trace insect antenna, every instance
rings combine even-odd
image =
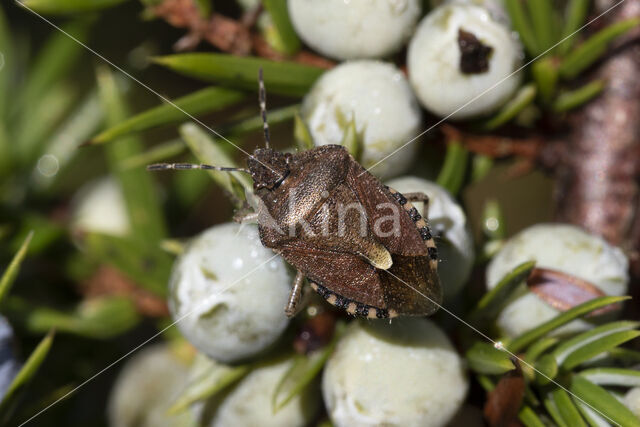
[[[263,77],[263,70],[261,66],[259,69],[259,102],[263,124],[264,135],[265,143],[265,148],[270,148],[270,141],[269,126],[267,122],[266,109],[266,92]]]
[[[211,170],[224,171],[228,172],[235,171],[250,173],[250,171],[244,168],[230,167],[223,167],[204,164],[178,163],[161,163],[157,164],[148,165],[146,170],[150,171],[173,170],[194,170],[192,169]]]

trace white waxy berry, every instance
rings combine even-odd
[[[421,0],[288,0],[289,13],[296,32],[307,45],[326,56],[339,60],[373,58],[382,58],[400,50],[412,33],[421,12]]]
[[[507,273],[520,264],[529,261],[535,261],[537,267],[555,270],[580,278],[594,285],[608,295],[620,296],[626,294],[629,279],[628,274],[628,260],[620,249],[609,244],[600,237],[591,234],[575,226],[562,224],[539,224],[525,229],[511,238],[494,257],[487,268],[486,279],[489,289],[493,288]],[[522,284],[518,296],[503,309],[497,320],[498,325],[508,337],[514,337],[556,316],[560,312],[531,292]],[[581,331],[591,328],[592,324],[583,320],[576,320],[556,330],[552,334],[560,334]]]
[[[107,412],[110,426],[115,427],[170,427],[182,425],[191,425],[194,421],[188,411],[173,415],[166,413],[186,383],[189,366],[182,360],[165,344],[156,344],[141,350],[129,359],[120,372],[110,393]]]
[[[280,382],[295,361],[292,357],[288,357],[266,363],[254,369],[245,377],[222,396],[216,396],[204,405],[210,409],[215,407],[215,411],[202,411],[202,407],[197,409],[200,425],[214,427],[258,426],[265,427],[303,427],[309,425],[317,412],[320,401],[319,391],[317,384],[312,384],[296,396],[284,406],[274,413],[273,397]]]
[[[256,226],[228,223],[215,226],[203,232],[191,242],[185,251],[175,263],[170,281],[170,293],[169,306],[173,317],[183,335],[200,351],[217,360],[225,363],[234,362],[256,355],[269,347],[278,339],[289,322],[283,311],[289,295],[292,279],[283,260],[261,245]]]
[[[407,81],[403,73],[392,64],[369,60],[361,60],[344,63],[325,73],[314,85],[304,100],[302,108],[302,116],[310,129],[315,145],[338,144],[342,142],[346,127],[354,120],[361,147],[360,163],[366,168],[377,165],[370,170],[374,174],[380,176],[389,176],[399,174],[406,170],[414,159],[418,144],[408,142],[418,134],[421,128],[422,113]]]
[[[521,65],[523,56],[521,46],[508,27],[495,19],[487,9],[468,3],[451,2],[435,8],[421,21],[409,44],[407,62],[410,83],[423,106],[438,116],[464,119],[489,114],[505,103],[516,92],[522,76],[517,71]]]
[[[355,321],[350,325],[325,366],[322,385],[325,405],[333,424],[338,427],[351,426],[376,426],[387,425],[431,427],[447,425],[463,404],[468,388],[468,381],[462,360],[444,333],[432,321],[422,318],[399,318],[391,324],[387,321]]]

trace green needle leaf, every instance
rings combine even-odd
[[[590,300],[567,311],[559,314],[555,317],[544,323],[524,333],[512,341],[508,347],[511,352],[517,353],[539,338],[573,320],[589,313],[602,307],[629,299],[629,297],[624,296],[620,297],[612,296],[606,296]]]
[[[307,356],[299,355],[295,357],[294,362],[290,369],[287,371],[278,384],[272,398],[272,407],[275,413],[287,405],[295,396],[304,391],[309,384],[314,380],[322,369],[326,361],[336,345],[332,344]]]
[[[186,150],[185,143],[181,140],[177,139],[162,143],[155,146],[149,150],[132,156],[121,162],[119,166],[121,170],[126,170],[144,167],[150,164],[159,162],[177,156]]]
[[[33,236],[33,231],[30,231],[20,248],[5,271],[0,279],[0,304],[8,293],[16,278],[20,269],[20,265],[24,259],[27,253],[29,245]]]
[[[570,91],[565,91],[558,96],[553,105],[553,110],[557,112],[565,112],[580,106],[586,103],[598,95],[604,89],[604,82],[601,80],[595,80],[577,89]]]
[[[32,165],[40,155],[43,149],[43,145],[47,140],[48,137],[60,123],[71,108],[78,102],[77,97],[78,93],[70,86],[66,84],[59,84],[47,90],[42,93],[38,103],[32,107],[27,115],[28,119],[20,120],[15,133],[16,142],[14,145],[15,158],[23,165]],[[34,122],[39,124],[34,127]]]
[[[236,167],[235,163],[211,136],[201,128],[193,123],[186,123],[180,127],[180,134],[198,160],[203,163],[227,167]],[[245,173],[239,172],[228,172],[208,170],[208,174],[213,178],[215,182],[219,185],[233,197],[235,206],[240,207],[245,199],[245,192],[252,192],[252,184],[251,180]],[[240,182],[241,188],[235,184]]]
[[[526,360],[530,363],[534,363],[538,358],[542,354],[547,350],[556,344],[559,340],[553,337],[544,337],[539,340],[530,346],[526,353]]]
[[[503,125],[515,117],[525,108],[532,103],[536,95],[536,88],[534,84],[527,84],[519,89],[513,99],[508,102],[501,108],[499,112],[485,123],[484,128],[487,130],[493,130]]]
[[[314,146],[313,138],[309,129],[306,124],[298,114],[295,115],[294,130],[294,137],[298,148],[302,151],[308,150],[313,148]]]
[[[22,1],[26,7],[34,10],[39,13],[46,14],[64,15],[96,11],[112,7],[118,4],[122,3],[127,0],[93,0],[89,1],[85,0],[22,0]]]
[[[280,42],[282,52],[288,55],[293,55],[300,49],[301,44],[290,20],[286,0],[264,0],[263,4],[266,10],[269,14],[272,20]]]
[[[437,183],[449,191],[455,197],[463,184],[466,172],[469,154],[467,150],[457,141],[453,141],[447,144],[447,150],[444,162],[437,179]]]
[[[4,395],[0,404],[0,413],[5,413],[9,411],[14,399],[20,391],[24,389],[35,375],[46,357],[52,345],[54,336],[54,331],[49,331],[31,354],[12,382]]]
[[[240,136],[258,130],[263,131],[263,124],[261,114],[257,114],[251,117],[229,125],[222,125],[221,128],[222,133],[231,136]],[[277,109],[269,110],[267,114],[267,119],[270,126],[271,126],[287,122],[294,119],[295,115],[299,112],[300,106],[298,103],[293,105]]]
[[[535,374],[537,383],[543,385],[550,383],[556,376],[558,372],[558,366],[556,362],[555,358],[548,354],[538,359],[535,365],[536,370]]]
[[[532,63],[531,70],[532,74],[542,101],[546,104],[552,100],[556,92],[558,77],[558,67],[556,58],[552,57],[546,57]]]
[[[483,223],[483,232],[488,239],[493,240],[503,239],[506,237],[505,222],[499,203],[494,199],[490,199],[485,202],[482,215]]]
[[[360,160],[360,155],[361,149],[359,137],[357,131],[355,122],[355,118],[352,118],[345,129],[341,145],[345,147],[352,156],[358,161]]]
[[[608,420],[578,399],[574,397],[571,397],[584,418],[588,423],[592,427],[609,427],[612,425]]]
[[[523,424],[527,427],[546,427],[546,426],[531,407],[523,405],[518,415],[518,417]]]
[[[52,176],[43,174],[38,164],[33,167],[32,177],[34,187],[40,192],[52,186],[62,174],[61,173],[76,155],[79,155],[78,147],[99,129],[104,120],[104,112],[98,96],[97,91],[93,90],[79,103],[75,107],[65,120],[47,140],[42,151],[54,159],[60,172]]]
[[[631,331],[639,326],[640,322],[624,321],[619,321],[615,322],[612,322],[582,333],[570,339],[565,341],[554,350],[553,355],[559,364],[564,366],[568,357],[572,354],[584,347],[600,339],[619,332]]]
[[[555,423],[559,427],[571,427],[565,421],[560,412],[555,402],[552,398],[550,393],[547,393],[545,397],[543,398],[543,402],[544,406],[551,417]]]
[[[251,365],[228,366],[215,361],[204,356],[198,356],[194,365],[194,370],[188,383],[175,401],[168,410],[168,414],[173,415],[180,413],[189,408],[192,404],[202,400],[210,398],[241,379],[251,371]]]
[[[607,358],[609,360],[626,365],[631,365],[640,363],[640,352],[633,350],[625,348],[614,348],[609,351]]]
[[[571,380],[569,390],[588,405],[597,410],[600,416],[605,415],[612,421],[623,427],[630,427],[640,425],[640,421],[625,405],[620,402],[610,393],[601,387],[591,382],[580,375],[574,375]]]
[[[539,46],[536,36],[531,26],[531,23],[525,13],[521,0],[505,0],[505,6],[510,18],[513,27],[518,33],[524,45],[530,56],[536,56],[542,51]]]
[[[15,252],[19,251],[25,239],[33,231],[34,235],[29,245],[29,254],[33,255],[38,254],[46,250],[53,244],[59,241],[64,235],[66,230],[62,225],[54,221],[49,217],[33,212],[23,212],[19,227],[11,241],[10,246]]]
[[[584,370],[579,374],[595,384],[602,385],[632,387],[640,387],[640,371],[629,369],[604,367],[606,368],[595,368]]]
[[[128,331],[140,321],[140,317],[134,303],[127,297],[119,296],[115,297],[101,297],[84,301],[73,310],[65,312],[43,307],[32,308],[27,316],[27,328],[33,332],[42,332],[50,329],[86,337],[100,339],[108,339]]]
[[[471,348],[467,351],[466,356],[470,367],[474,372],[490,375],[500,375],[515,368],[510,359],[509,354],[503,351],[496,349],[493,345],[483,342],[475,342]]]
[[[179,73],[206,81],[215,82],[228,87],[249,90],[255,93],[258,85],[257,81],[258,69],[263,67],[265,85],[269,93],[301,97],[305,95],[315,81],[325,70],[321,68],[290,62],[277,62],[255,57],[239,57],[225,54],[211,53],[188,53],[155,58],[154,61]]]
[[[188,121],[190,117],[186,113],[193,116],[218,111],[240,101],[244,98],[244,94],[237,91],[216,87],[208,87],[171,101],[176,105],[166,103],[133,116],[110,127],[91,139],[90,144],[97,144],[107,142],[124,135],[149,129],[155,127],[181,121]]]
[[[332,353],[338,341],[343,334],[345,325],[342,322],[337,324],[334,335],[330,343],[323,348],[317,350],[307,355],[296,355],[292,365],[283,376],[276,388],[272,396],[272,406],[274,413],[278,411],[288,404],[295,396],[303,392],[316,377],[322,369],[328,358]]]
[[[604,336],[577,349],[567,356],[562,366],[565,370],[570,370],[579,365],[591,359],[596,356],[635,338],[640,336],[640,331],[637,331],[623,331]]]
[[[82,46],[62,33],[54,32],[47,40],[35,59],[35,63],[31,66],[24,85],[16,102],[15,108],[25,111],[29,111],[38,104],[44,93],[55,87],[55,83],[68,76],[85,50]],[[92,21],[84,19],[72,22],[62,27],[64,31],[83,42],[87,40]],[[31,121],[30,114],[25,114],[25,120]],[[58,1],[51,0],[52,3]]]
[[[640,18],[633,18],[615,23],[597,32],[565,57],[560,65],[559,70],[561,76],[566,79],[572,79],[592,64],[604,54],[609,43],[619,36],[625,33],[639,24],[640,24]]]
[[[531,261],[520,264],[516,267],[503,278],[497,285],[484,295],[474,310],[474,316],[486,318],[493,318],[498,314],[512,292],[528,277],[535,265],[535,262]]]
[[[491,170],[494,164],[493,158],[487,155],[475,154],[473,157],[472,164],[471,181],[474,183],[479,181],[486,177]]]
[[[533,29],[539,49],[543,51],[551,47],[556,42],[557,34],[555,9],[552,2],[549,0],[530,0],[526,2],[527,4],[529,13],[533,25]]]
[[[589,10],[590,0],[569,0],[566,7],[564,24],[561,39],[563,39],[569,36],[578,30],[585,22],[586,17]],[[574,34],[560,45],[558,48],[563,55],[567,53],[570,50],[578,36],[578,34]]]
[[[550,398],[553,402],[557,411],[556,416],[559,416],[563,420],[563,424],[568,426],[583,427],[587,427],[587,426],[568,393],[564,389],[558,388],[550,393]]]
[[[105,147],[110,168],[116,177],[122,189],[132,230],[135,236],[149,245],[153,245],[159,242],[166,234],[166,227],[158,199],[152,176],[143,168],[123,171],[120,167],[120,163],[130,157],[143,152],[143,146],[140,140],[133,136],[126,136]],[[96,70],[100,98],[106,113],[108,125],[114,125],[123,121],[129,116],[128,107],[121,94],[113,74],[106,67],[101,67]]]

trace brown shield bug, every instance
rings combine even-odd
[[[247,161],[248,169],[179,163],[150,165],[148,170],[191,169],[239,170],[250,174],[259,204],[258,211],[246,217],[257,220],[262,244],[272,249],[298,270],[285,312],[291,317],[297,312],[305,277],[309,280],[312,288],[331,304],[353,315],[372,318],[391,318],[400,315],[430,315],[438,309],[442,299],[442,292],[437,272],[437,250],[426,219],[428,197],[421,193],[402,194],[384,185],[364,168],[341,145],[326,145],[295,154],[279,152],[270,148],[269,128],[266,119],[266,98],[262,74],[259,70],[260,104],[264,127],[265,148],[256,149]],[[421,215],[410,201],[424,202],[425,214]]]

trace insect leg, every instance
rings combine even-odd
[[[406,199],[411,202],[423,202],[424,206],[423,207],[423,212],[422,216],[426,219],[428,218],[429,202],[429,197],[425,193],[419,192],[411,192],[409,193],[403,193]]]
[[[250,223],[256,224],[258,221],[258,213],[256,212],[242,212],[233,216],[233,221],[241,224]]]
[[[191,170],[195,169],[208,170],[213,170],[229,172],[236,171],[250,173],[250,171],[244,168],[230,167],[223,167],[204,164],[178,163],[161,163],[157,164],[152,164],[147,166],[147,171],[174,170]]]
[[[297,271],[289,298],[289,299],[285,308],[285,314],[290,318],[295,316],[299,311],[301,307],[300,303],[302,292],[305,276],[301,271]]]

